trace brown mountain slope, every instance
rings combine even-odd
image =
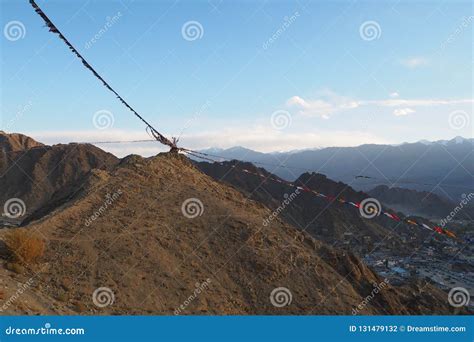
[[[7,309],[7,313],[29,312],[34,313],[52,312],[98,314],[172,314],[179,308],[183,314],[349,314],[382,280],[353,255],[333,249],[277,219],[266,225],[261,224],[271,212],[264,206],[246,198],[243,194],[225,185],[218,183],[199,171],[184,157],[162,154],[148,160],[135,156],[126,157],[113,171],[93,170],[82,190],[70,201],[47,217],[26,227],[43,235],[48,242],[47,252],[35,270],[42,269],[25,295]],[[447,314],[451,312],[445,294],[427,284],[401,288],[386,286],[359,312],[370,314]],[[92,300],[94,289],[108,286],[114,293],[114,303],[100,309]],[[269,299],[272,289],[286,287],[292,294],[292,303],[283,307],[275,307]],[[183,212],[182,205],[189,199],[202,203],[203,210]],[[196,296],[194,290],[208,278],[209,286]],[[33,305],[22,302],[23,298],[36,298]],[[11,279],[11,274],[3,270],[3,279]]]
[[[459,204],[443,198],[436,194],[424,191],[419,191],[395,187],[389,187],[385,185],[380,185],[367,192],[372,196],[377,198],[383,203],[402,212],[407,215],[418,215],[430,218],[446,218]],[[461,211],[456,213],[456,219],[471,220],[474,216],[474,208],[465,206]]]
[[[394,223],[385,217],[380,217],[369,220],[362,218],[358,210],[336,202],[331,204],[326,200],[307,193],[299,193],[280,213],[282,219],[300,229],[306,231],[314,237],[335,246],[344,247],[361,255],[373,251],[373,242],[384,240],[384,244],[398,250],[404,247],[399,235],[408,230],[401,225],[397,226],[396,231],[392,229]],[[218,163],[209,163],[205,162],[197,163],[198,168],[215,179],[228,183],[247,194],[253,199],[260,202],[274,210],[282,206],[285,197],[293,193],[295,189],[285,184],[269,180],[264,182],[262,178],[251,174],[243,173],[242,168],[273,178],[277,177],[270,173],[249,163],[242,163],[235,161]],[[342,198],[359,203],[370,196],[360,191],[356,191],[346,184],[330,180],[326,176],[315,173],[303,173],[294,183],[309,187],[325,194]],[[410,235],[414,233],[412,228]]]
[[[15,133],[9,134],[5,133],[4,131],[0,131],[0,154],[3,154],[7,152],[18,151],[39,147],[44,145],[27,136],[20,134]]]
[[[57,145],[51,146],[31,143],[30,138],[16,134],[7,135],[3,135],[4,140],[0,145],[2,149],[15,149],[7,153],[0,153],[0,203],[2,207],[5,202],[12,198],[17,198],[25,203],[26,213],[18,218],[7,220],[11,222],[20,223],[43,215],[67,200],[80,186],[85,176],[94,168],[109,169],[118,163],[118,158],[92,145],[78,144]],[[18,148],[19,144],[15,142],[21,142],[23,147],[28,149]],[[4,216],[4,220],[10,219]]]

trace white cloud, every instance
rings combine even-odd
[[[389,94],[389,97],[392,98],[398,98],[400,96],[398,92],[393,92]]]
[[[316,116],[321,117],[325,119],[330,118],[328,117],[338,109],[332,104],[322,100],[307,101],[302,98],[298,96],[294,96],[287,100],[286,104],[290,107],[295,107],[299,108],[299,113],[306,116]]]
[[[416,111],[410,108],[402,108],[400,109],[395,109],[393,112],[394,115],[397,116],[405,116],[411,113],[413,113]]]
[[[145,131],[132,131],[109,128],[111,129],[100,130],[96,129],[92,130],[62,131],[47,131],[25,132],[25,134],[41,142],[50,144],[77,142],[93,142],[112,141],[135,140],[151,139],[151,137],[147,135]]]
[[[211,147],[229,148],[235,146],[242,146],[264,152],[283,151],[307,148],[313,148],[316,146],[355,146],[366,143],[384,143],[386,141],[369,133],[354,131],[341,131],[309,132],[290,132],[292,133],[278,131],[271,128],[263,127],[256,127],[250,130],[242,129],[231,129],[215,132],[207,132],[195,135],[183,136],[182,143],[185,146],[192,146],[199,149]]]
[[[211,147],[228,148],[236,146],[241,146],[263,152],[285,151],[308,148],[335,146],[357,146],[361,144],[371,143],[382,144],[391,142],[367,132],[353,131],[330,131],[293,133],[285,133],[266,126],[249,128],[237,128],[203,132],[198,134],[182,135],[179,146],[197,150]],[[149,138],[141,131],[126,131],[111,129],[104,131],[84,131],[32,132],[26,133],[37,140],[49,144],[74,142],[91,142],[109,140],[140,140]],[[97,146],[120,157],[133,153],[145,156],[151,156],[169,149],[157,142],[147,142],[145,143],[110,144],[101,144]]]
[[[318,97],[314,99],[305,99],[299,96],[294,96],[287,100],[286,104],[288,108],[296,108],[300,115],[311,117],[319,117],[327,119],[335,113],[352,109],[371,106],[386,107],[401,107],[394,110],[394,115],[406,115],[416,111],[412,108],[423,106],[427,107],[432,106],[470,104],[474,103],[474,99],[400,99],[398,93],[391,93],[390,98],[378,100],[358,100],[351,98],[338,95],[332,92],[326,92],[331,96]]]
[[[409,116],[411,121],[435,112],[439,117],[446,116],[451,110],[448,106],[456,108],[473,104],[474,99],[406,99],[389,97],[378,100],[360,100],[336,94],[330,91],[326,91],[311,99],[295,96],[288,99],[286,105],[292,109],[297,110],[300,116],[293,115],[293,125],[287,129],[279,131],[272,128],[268,113],[260,120],[229,126],[222,122],[200,121],[193,127],[194,133],[187,130],[180,139],[180,146],[195,149],[202,149],[212,147],[228,148],[238,145],[264,152],[283,151],[308,148],[334,146],[355,146],[367,143],[381,144],[386,143],[396,143],[400,141],[389,141],[390,137],[398,139],[391,129],[387,131],[385,125],[381,130],[379,121],[375,120],[367,133],[367,126],[362,122],[369,112],[385,117],[381,120],[387,119],[387,115],[396,120],[394,116],[405,116],[416,112],[418,114]],[[49,144],[75,142],[89,142],[151,139],[143,130],[130,131],[125,127],[122,129],[114,128],[103,130],[93,130],[33,132],[24,132],[39,141]],[[166,147],[155,141],[145,143],[101,144],[97,146],[120,157],[133,153],[149,156],[168,150]],[[320,125],[312,117],[329,117],[335,113],[341,113],[348,112]],[[447,127],[444,121],[439,124],[441,133]],[[165,136],[170,137],[174,132],[164,131]],[[352,120],[348,124],[345,119],[352,116]],[[409,129],[406,125],[401,134]],[[360,122],[356,119],[360,117]]]
[[[315,117],[319,117],[327,119],[333,114],[337,112],[359,107],[359,102],[347,97],[339,95],[329,90],[326,90],[319,93],[319,98],[312,100],[306,100],[298,96],[293,96],[285,102],[288,107],[294,107],[298,109],[298,113],[304,116]]]
[[[369,105],[371,104],[379,106],[388,107],[407,106],[405,107],[416,106],[431,106],[450,105],[454,105],[474,103],[474,99],[385,99],[387,100],[364,101],[360,101],[360,105]]]
[[[428,65],[429,63],[427,59],[423,57],[411,57],[413,58],[409,58],[401,60],[400,63],[404,66],[410,68],[415,68]]]

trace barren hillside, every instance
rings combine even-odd
[[[127,157],[111,171],[94,169],[79,192],[49,215],[25,228],[42,235],[47,242],[46,253],[39,263],[16,276],[12,271],[2,270],[2,280],[8,287],[3,297],[8,298],[15,290],[15,280],[23,282],[38,271],[26,293],[7,308],[6,313],[151,314],[173,314],[178,308],[180,314],[350,314],[382,280],[353,255],[332,248],[276,218],[267,225],[261,224],[271,211],[230,187],[215,181],[198,170],[185,157],[163,153],[155,158]],[[369,314],[450,314],[451,310],[444,293],[425,283],[402,288],[386,286],[359,312]],[[113,291],[114,302],[100,309],[92,300],[94,290],[105,286]],[[291,301],[284,307],[273,306],[270,296],[273,290],[283,286],[291,292]],[[207,285],[196,297],[190,298],[205,281]],[[196,204],[194,210],[182,206],[189,202]]]
[[[9,134],[5,133],[4,131],[0,131],[0,150],[2,155],[8,152],[21,151],[33,148],[37,148],[45,145],[36,141],[30,137],[20,134],[15,133]]]
[[[458,204],[457,202],[451,201],[434,193],[423,191],[419,191],[394,187],[389,187],[385,185],[380,185],[367,192],[372,196],[377,198],[386,205],[399,210],[408,215],[418,215],[430,218],[444,218],[448,216]],[[463,207],[456,217],[458,219],[470,220],[474,215],[474,209],[472,206]],[[466,198],[466,194],[465,194],[460,198]]]
[[[384,217],[380,217],[369,220],[362,218],[358,210],[341,204],[336,201],[331,203],[326,200],[307,193],[301,193],[289,202],[281,212],[281,216],[287,223],[307,232],[315,238],[336,246],[344,247],[361,255],[372,251],[374,242],[384,240],[384,243],[398,250],[404,246],[399,236],[401,232],[408,231],[403,225],[398,225],[395,231],[392,227],[394,222]],[[278,177],[249,163],[243,163],[235,161],[218,163],[209,163],[205,162],[197,163],[198,168],[218,181],[228,183],[246,194],[251,198],[274,210],[276,210],[296,189],[284,183],[280,183],[270,180]],[[346,184],[334,181],[321,174],[313,173],[303,173],[294,183],[314,189],[328,195],[356,202],[360,202],[370,196],[354,189]],[[265,176],[269,179],[265,182],[261,177],[251,174],[243,173],[243,168]],[[424,232],[411,229],[409,234]]]
[[[66,201],[76,192],[91,169],[109,169],[118,163],[118,158],[92,145],[74,144],[48,146],[37,142],[30,138],[20,134],[6,134],[0,131],[0,150],[5,152],[0,154],[0,203],[4,203],[11,198],[21,199],[25,204],[26,213],[12,221],[21,222],[40,217]]]

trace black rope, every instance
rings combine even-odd
[[[47,16],[35,2],[34,0],[30,0],[30,3],[36,12],[45,22],[50,32],[58,34],[59,38],[64,41],[64,42],[75,55],[81,60],[82,64],[94,74],[94,76],[100,80],[106,88],[116,95],[117,98],[136,116],[143,122],[145,123],[150,130],[154,138],[163,144],[167,145],[173,149],[176,149],[176,145],[171,141],[161,134],[137,112],[105,81],[85,59],[74,47],[67,39],[52,22]]]
[[[211,162],[220,162],[208,157],[202,156],[194,153],[188,150],[181,149],[185,154],[193,156],[197,158]]]

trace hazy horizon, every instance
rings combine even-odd
[[[160,152],[168,151],[169,148],[162,145],[158,141],[121,143],[98,143],[106,141],[126,141],[121,134],[113,135],[107,135],[95,136],[96,139],[89,140],[83,139],[68,140],[68,135],[56,136],[53,134],[33,134],[26,132],[4,132],[8,134],[15,133],[26,135],[41,143],[48,145],[75,143],[92,143],[105,151],[109,152],[119,157],[123,157],[132,154],[136,154],[148,157]],[[241,145],[235,145],[222,147],[216,146],[211,146],[195,147],[185,146],[189,148],[203,151],[213,149],[225,150],[235,148],[242,148],[251,150],[255,152],[270,154],[273,153],[286,153],[335,147],[347,148],[360,146],[365,144],[355,144],[353,145],[339,145],[317,146],[310,146],[303,148],[283,150],[272,150],[264,151]],[[445,139],[430,140],[424,139],[413,141],[407,141],[392,143],[366,143],[368,144],[397,146],[405,144],[422,143],[427,142],[434,143],[440,141],[452,141],[460,138],[460,139],[472,141],[474,138],[470,137],[463,137],[458,135]],[[131,140],[142,140],[151,139],[150,137],[137,131],[133,136]]]

